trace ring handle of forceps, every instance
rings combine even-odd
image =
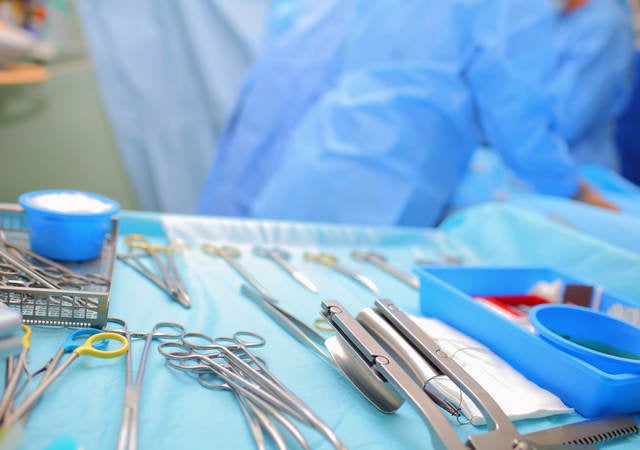
[[[122,355],[128,351],[129,347],[129,343],[126,337],[116,333],[108,332],[102,332],[89,336],[88,339],[72,351],[79,355],[87,355],[102,358],[113,358]],[[101,350],[93,346],[93,343],[102,340],[112,340],[120,342],[122,344],[119,348],[112,350]]]
[[[189,244],[185,241],[182,239],[177,239],[175,240],[170,242],[167,246],[167,253],[173,253],[189,249]]]
[[[109,317],[107,319],[107,323],[111,322],[111,323],[116,324],[122,328],[116,329],[104,329],[103,332],[108,332],[127,335],[132,338],[144,338],[150,333],[154,339],[179,339],[186,331],[183,325],[175,322],[159,322],[155,324],[151,332],[152,333],[138,332],[133,332],[129,331],[126,322],[122,319]],[[177,333],[164,333],[159,331],[160,328],[171,328],[177,330]]]
[[[205,253],[212,256],[217,256],[225,258],[237,258],[241,256],[240,250],[235,247],[227,245],[221,246],[209,243],[205,243],[201,245],[201,250]]]
[[[70,334],[61,346],[66,354],[73,351],[83,343],[76,342],[80,338],[87,338],[91,336],[97,334],[105,332],[94,328],[82,328],[84,329],[77,330]],[[105,350],[108,344],[108,340],[103,339],[94,343],[93,347],[99,350]]]
[[[264,346],[267,342],[262,336],[256,333],[247,331],[240,331],[233,334],[233,337],[227,337],[223,336],[214,338],[199,332],[189,332],[184,334],[181,338],[181,342],[166,342],[159,345],[157,350],[166,358],[170,358],[179,360],[192,358],[195,353],[203,356],[200,352],[204,350],[218,350],[223,352],[222,347],[235,354],[237,350],[241,350],[245,353],[249,354],[249,358],[267,368],[267,363],[262,357],[251,354],[250,349]],[[179,348],[187,351],[167,352],[163,349],[170,347]],[[190,339],[199,339],[205,341],[205,343],[200,343],[194,342]],[[242,338],[242,336],[249,336],[254,340],[247,340]],[[223,355],[218,352],[218,355]]]
[[[337,256],[331,253],[325,252],[318,253],[304,252],[304,259],[308,261],[319,262],[328,265],[332,266],[337,264],[338,260]]]
[[[213,344],[221,345],[228,348],[243,347],[247,349],[264,347],[266,344],[266,339],[262,336],[254,332],[241,330],[236,332],[231,336],[221,336],[213,338]]]
[[[354,250],[350,253],[352,258],[358,261],[367,261],[372,258],[376,258],[382,261],[386,261],[386,256],[380,253],[373,251],[358,250]]]
[[[252,251],[254,255],[262,257],[268,257],[272,254],[276,254],[283,259],[287,260],[290,256],[290,253],[278,247],[268,248],[264,246],[259,245],[255,245]]]
[[[248,349],[262,347],[266,345],[266,339],[260,335],[256,333],[248,331],[239,331],[230,336],[212,337],[202,333],[196,332],[191,332],[185,333],[180,336],[181,346],[194,350],[202,350],[215,349],[221,347],[244,347]],[[197,339],[204,341],[204,343],[199,343],[192,340]],[[249,339],[244,338],[248,335]]]
[[[124,237],[124,241],[127,246],[132,249],[140,249],[145,250],[150,253],[157,251],[164,251],[165,247],[158,245],[151,244],[149,240],[144,236],[140,234],[129,234]]]
[[[333,359],[329,356],[324,347],[325,337],[321,335],[315,330],[305,323],[285,310],[263,298],[263,296],[245,284],[241,285],[241,293],[255,302],[293,337],[301,343],[313,350],[326,361],[333,365]]]

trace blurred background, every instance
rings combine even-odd
[[[19,194],[31,190],[49,188],[66,188],[92,191],[117,199],[123,208],[186,213],[194,213],[212,162],[220,132],[230,115],[246,76],[260,51],[260,42],[276,7],[281,20],[297,2],[290,0],[203,0],[184,2],[140,0],[62,0],[28,1],[0,0],[0,202],[15,202]],[[636,29],[640,26],[639,0],[631,2]]]
[[[16,33],[5,38],[4,49],[13,44],[15,56],[26,55],[20,60],[33,60],[45,69],[41,73],[10,68],[5,60],[4,72],[15,72],[14,77],[0,82],[0,202],[15,202],[21,193],[37,189],[64,187],[100,192],[117,199],[127,208],[137,208],[138,202],[127,176],[109,125],[97,87],[94,71],[88,55],[83,33],[77,15],[75,2],[66,0],[41,2],[45,11],[39,24],[31,23],[33,42]],[[20,25],[20,4],[4,0],[0,2],[5,32],[8,24]],[[51,46],[43,55],[33,55],[32,48],[38,46],[39,40]]]
[[[0,79],[0,202],[15,202],[21,193],[32,190],[50,188],[80,189],[100,193],[118,200],[123,208],[179,212],[193,212],[213,154],[216,139],[234,101],[243,78],[253,59],[255,49],[270,2],[263,0],[196,1],[184,7],[167,2],[87,2],[73,0],[23,1],[0,0],[0,73],[8,76]],[[115,110],[110,117],[105,108],[106,97],[118,87],[105,73],[102,91],[87,39],[112,27],[118,35],[96,36],[92,44],[98,63],[110,58],[118,58],[117,52],[131,41],[125,36],[132,31],[126,27],[147,26],[153,44],[158,46],[158,59],[175,56],[185,49],[166,49],[172,33],[182,33],[176,29],[164,33],[163,28],[198,16],[212,35],[208,49],[201,49],[203,58],[210,59],[211,93],[209,110],[198,121],[191,105],[183,104],[184,109],[137,117],[140,126],[156,127],[162,116],[173,119],[178,112],[192,115],[178,119],[192,122],[184,132],[196,142],[168,148],[169,155],[151,155],[153,144],[132,147],[125,130],[121,130],[122,116]],[[12,24],[23,30],[23,12],[26,4],[31,11],[37,11],[38,19],[32,19],[28,30],[31,40],[10,31],[6,26]],[[143,71],[154,65],[156,61],[142,61],[133,71]],[[193,40],[204,40],[196,28],[201,24],[195,23]],[[35,71],[23,61],[33,62],[44,71]],[[184,70],[190,70],[189,55],[184,55]],[[137,33],[134,38],[144,42],[144,33]],[[123,139],[118,143],[118,131]]]

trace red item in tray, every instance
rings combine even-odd
[[[472,296],[475,298],[482,298],[510,314],[516,317],[522,317],[528,314],[528,310],[533,306],[544,303],[550,303],[549,301],[539,296],[525,294],[527,295],[492,295]]]

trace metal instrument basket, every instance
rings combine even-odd
[[[106,323],[118,232],[118,220],[114,217],[111,221],[111,230],[107,235],[99,258],[83,262],[54,262],[50,266],[30,256],[28,260],[35,273],[56,281],[57,288],[47,287],[25,273],[17,273],[13,267],[0,257],[0,302],[19,312],[24,323],[33,325],[54,326],[89,327],[102,328]],[[7,241],[24,249],[29,249],[29,235],[26,215],[21,207],[16,204],[0,203],[0,228]],[[68,275],[70,270],[75,275]]]

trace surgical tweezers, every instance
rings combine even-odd
[[[318,292],[318,289],[312,281],[303,273],[289,264],[287,260],[290,256],[290,254],[284,250],[276,247],[270,249],[262,246],[256,245],[252,251],[255,255],[271,259],[290,275],[295,280],[310,291],[316,293]]]
[[[299,342],[308,347],[321,358],[333,366],[334,364],[333,360],[324,347],[324,343],[326,338],[319,333],[300,319],[283,308],[272,302],[272,297],[264,295],[244,284],[241,287],[241,293],[255,303],[289,334]]]
[[[191,301],[173,258],[173,254],[178,246],[176,243],[171,243],[166,247],[151,244],[144,236],[133,234],[125,237],[125,243],[132,249],[139,249],[145,252],[134,252],[122,255],[118,255],[118,259],[134,269],[165,291],[174,300],[188,309],[191,305]],[[140,258],[148,256],[151,256],[162,275],[161,277],[157,275],[146,267]],[[164,263],[158,253],[166,253],[166,263]]]
[[[241,255],[240,250],[235,247],[227,245],[220,246],[210,243],[205,243],[201,246],[201,250],[208,255],[220,257],[252,286],[256,290],[271,303],[276,303],[277,301],[270,294],[242,265],[237,262],[237,258]]]
[[[315,254],[307,252],[304,256],[307,260],[319,263],[327,266],[358,282],[376,295],[380,294],[379,289],[373,281],[363,275],[356,273],[353,271],[338,263],[338,258],[333,254],[324,252]]]
[[[378,267],[415,289],[419,289],[419,280],[404,273],[398,269],[387,263],[386,258],[383,254],[371,251],[362,251],[354,250],[351,255],[355,260],[368,262]]]

